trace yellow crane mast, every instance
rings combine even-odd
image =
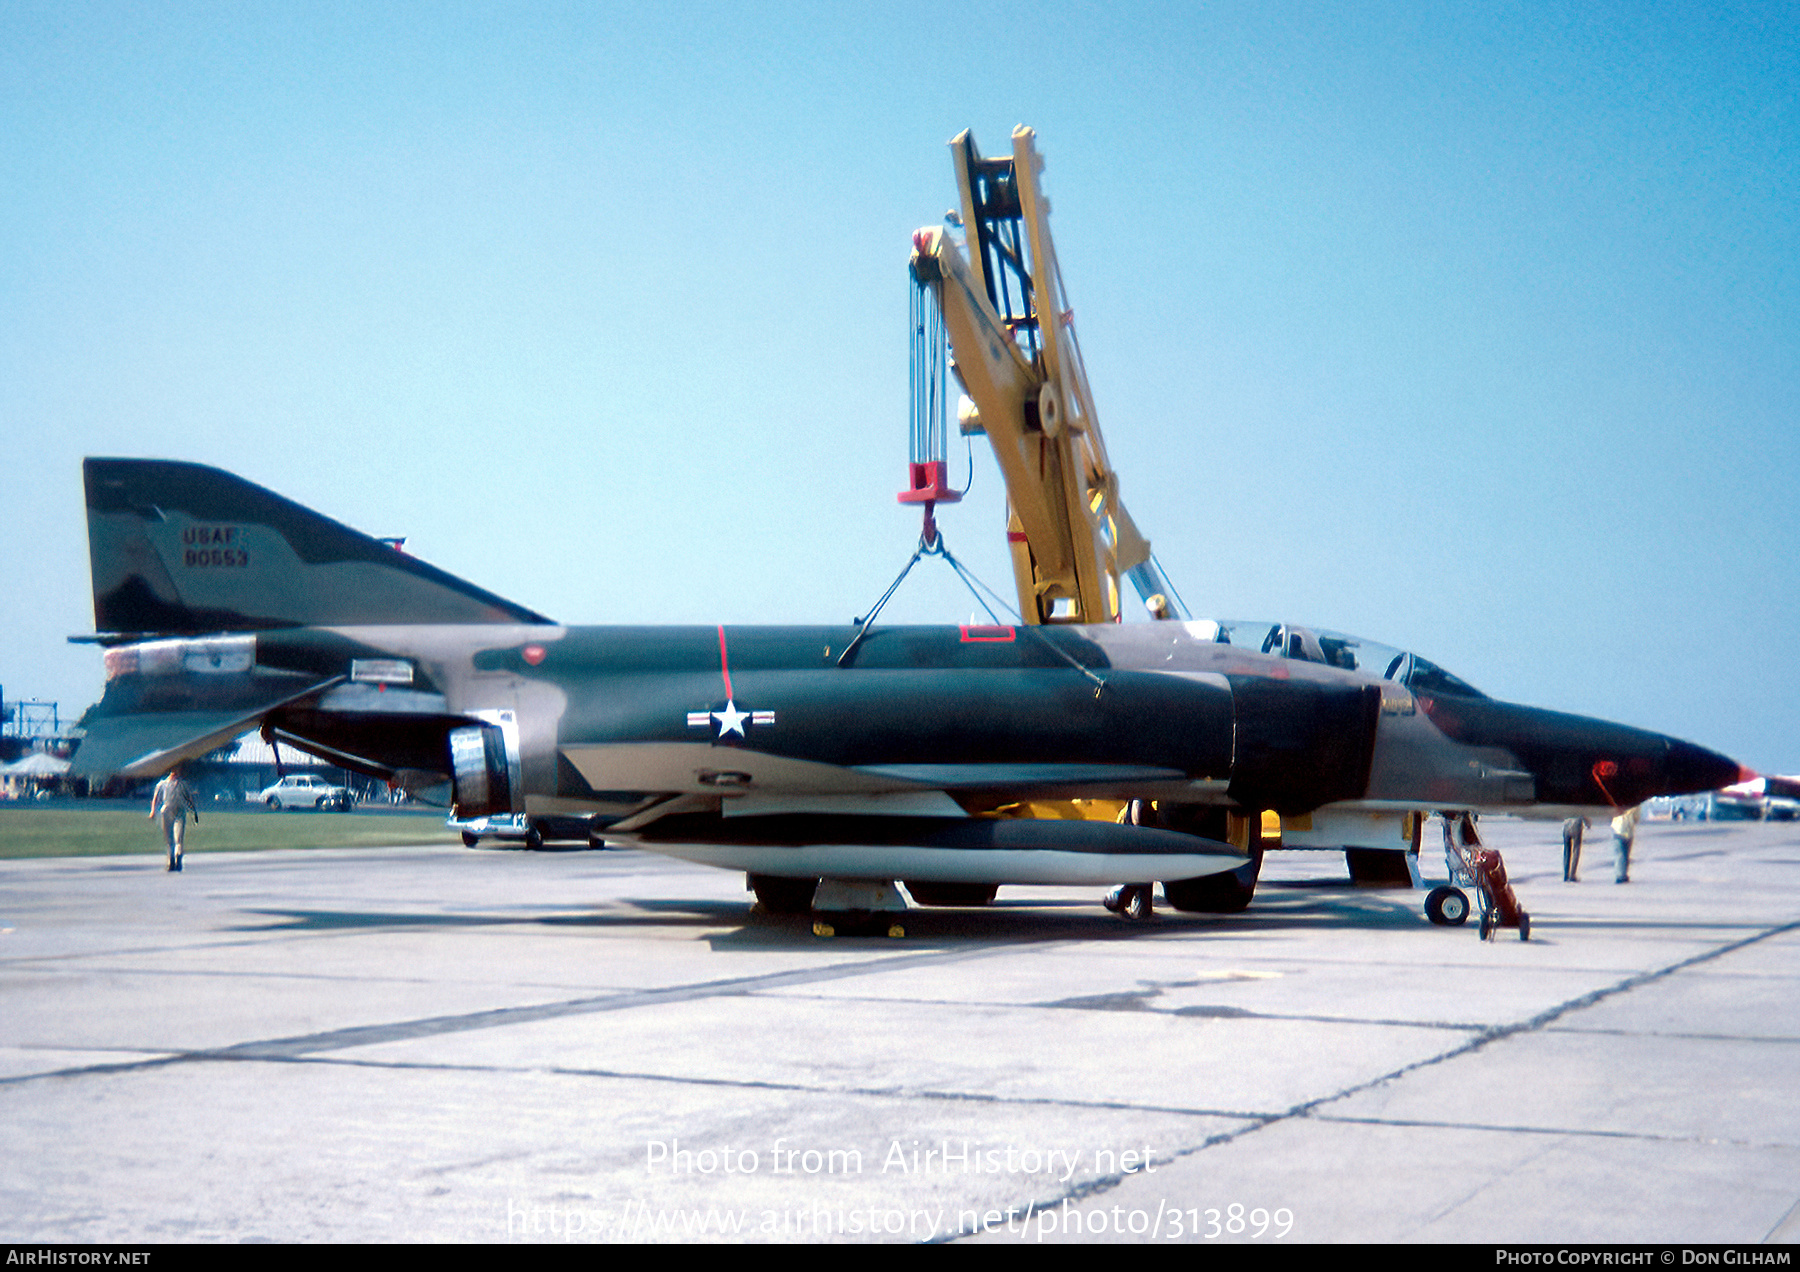
[[[939,322],[953,354],[953,371],[966,396],[958,415],[963,434],[985,433],[1001,468],[1008,495],[1008,532],[1021,613],[1027,623],[1095,623],[1121,620],[1121,578],[1129,578],[1155,618],[1180,618],[1171,590],[1119,496],[1118,476],[1109,463],[1049,229],[1049,205],[1038,184],[1043,164],[1031,129],[1014,129],[1011,158],[983,159],[967,130],[951,142],[961,210],[946,219],[966,232],[967,256],[943,226],[917,231],[909,268],[915,285],[912,488],[899,498],[926,504],[927,538],[932,538],[931,505],[955,498],[943,483],[944,395],[932,378],[941,376]]]

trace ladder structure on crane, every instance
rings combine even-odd
[[[914,288],[911,486],[899,499],[925,505],[927,544],[935,538],[934,505],[960,497],[945,481],[946,413],[941,350],[947,337],[955,376],[967,396],[957,416],[963,434],[985,434],[999,463],[1008,493],[1008,533],[1021,614],[1027,623],[1092,623],[1121,621],[1121,581],[1128,578],[1154,618],[1187,618],[1120,497],[1118,476],[1108,459],[1048,224],[1049,206],[1038,184],[1043,165],[1031,128],[1014,129],[1010,158],[982,158],[967,130],[951,141],[961,208],[953,217],[966,232],[967,256],[944,227],[921,228],[914,236],[910,268]]]

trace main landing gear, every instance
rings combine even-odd
[[[1222,850],[1226,844],[1237,844],[1247,854],[1243,865],[1233,870],[1197,878],[1162,880],[1164,900],[1174,910],[1191,913],[1235,914],[1248,908],[1254,896],[1264,852],[1261,836],[1261,815],[1256,812],[1236,816],[1223,807],[1176,804],[1136,799],[1127,806],[1125,817],[1129,824],[1178,831],[1216,842]],[[1153,883],[1122,884],[1108,893],[1102,902],[1109,911],[1137,921],[1154,917]]]

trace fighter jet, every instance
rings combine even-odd
[[[97,634],[107,685],[74,763],[78,775],[151,777],[253,728],[279,744],[451,805],[460,818],[521,813],[535,827],[575,824],[593,837],[746,873],[767,910],[883,910],[901,882],[923,904],[982,904],[1003,884],[1103,884],[1155,879],[1178,910],[1237,910],[1254,888],[1263,813],[1279,814],[1285,842],[1417,853],[1421,809],[1545,815],[1600,814],[1656,796],[1708,791],[1740,779],[1739,764],[1691,743],[1620,725],[1496,701],[1422,658],[1347,637],[1286,626],[1211,622],[1061,626],[578,627],[561,625],[229,473],[188,462],[90,458],[84,465]]]

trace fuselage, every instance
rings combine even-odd
[[[257,667],[339,680],[310,705],[287,712],[297,728],[348,738],[381,731],[382,719],[513,714],[522,811],[617,818],[671,792],[727,798],[948,790],[968,808],[1032,797],[1166,798],[1299,815],[1327,805],[1522,811],[1601,810],[1723,785],[1740,773],[1736,763],[1688,743],[1625,726],[1491,700],[1446,676],[1428,693],[1371,673],[1221,643],[1211,624],[1056,627],[876,627],[859,641],[855,627],[685,627],[429,626],[304,629],[255,636]]]
[[[168,460],[90,459],[84,465],[97,632],[106,649],[107,689],[74,762],[90,778],[156,776],[253,728],[268,738],[453,807],[459,815],[570,820],[591,837],[626,840],[780,877],[906,879],[940,882],[1190,880],[1254,868],[1264,814],[1280,813],[1283,844],[1416,851],[1424,812],[1593,812],[1725,785],[1741,775],[1731,760],[1656,733],[1494,701],[1426,660],[1351,637],[1282,624],[1224,623],[896,627],[565,627],[224,471]]]

